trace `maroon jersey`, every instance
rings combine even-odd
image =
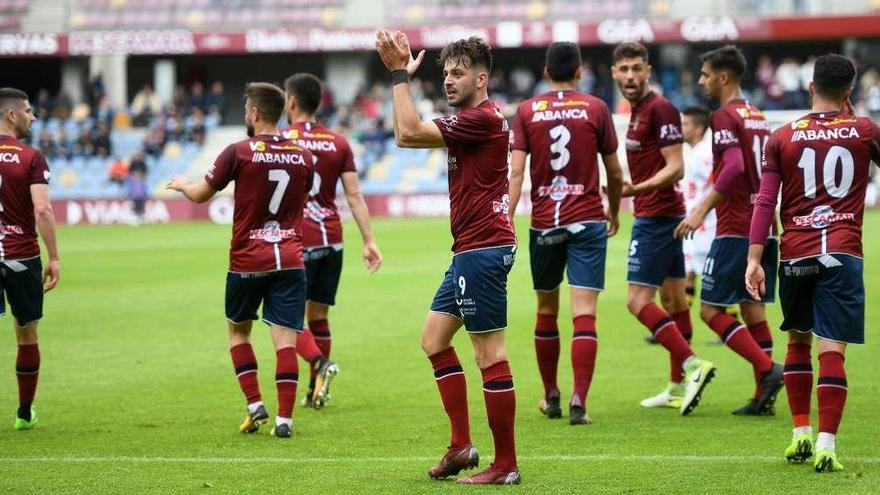
[[[38,257],[40,252],[35,225],[34,207],[30,189],[31,184],[48,184],[50,173],[45,157],[38,151],[10,136],[0,136],[0,260],[19,260]]]
[[[341,221],[335,201],[338,181],[344,172],[356,172],[352,150],[344,136],[328,129],[319,123],[306,122],[294,124],[281,132],[283,136],[294,141],[300,146],[311,151],[316,158],[314,182],[306,205],[301,226],[304,247],[308,248],[342,244],[343,240]]]
[[[683,143],[680,114],[670,102],[660,95],[651,92],[633,107],[626,140],[627,160],[633,185],[648,180],[667,165],[660,151],[664,147]],[[634,197],[634,214],[638,217],[679,217],[685,215],[685,208],[683,196],[676,186],[669,187]]]
[[[607,155],[616,152],[618,143],[610,113],[603,101],[593,96],[573,91],[554,91],[535,97],[520,104],[513,120],[513,148],[532,154],[530,163],[532,211],[532,228],[545,229],[587,221],[600,221],[605,218],[599,183],[598,154]]]
[[[814,256],[829,253],[843,253],[862,257],[861,229],[871,162],[880,160],[880,128],[868,118],[845,116],[834,113],[813,113],[776,130],[769,139],[764,158],[763,174],[780,174],[782,181],[781,216],[784,230],[781,241],[781,259],[788,260]]]
[[[717,216],[716,237],[727,236],[748,237],[752,212],[760,184],[760,171],[763,150],[770,135],[770,126],[759,109],[745,100],[736,99],[711,114],[710,125],[712,132],[713,154],[713,176],[717,178],[724,166],[722,156],[725,150],[738,146],[742,152],[745,172],[717,207]]]
[[[508,158],[510,136],[507,121],[493,102],[487,100],[474,108],[466,109],[448,117],[434,119],[448,148],[448,175],[451,216],[451,229],[454,242],[452,249],[454,253],[485,247],[496,247],[516,244],[516,239],[508,217],[509,205]]]
[[[229,145],[217,158],[214,165],[207,173],[205,179],[215,190],[222,190],[232,181],[236,181],[229,271],[245,273],[272,271],[303,267],[301,234],[296,228],[301,222],[306,195],[312,186],[314,172],[313,155],[307,150],[279,136],[261,135]]]

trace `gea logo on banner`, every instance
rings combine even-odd
[[[705,17],[691,17],[685,19],[681,25],[680,31],[682,36],[685,40],[693,42],[708,41],[735,40],[739,38],[739,32],[735,23],[732,18],[726,17],[717,18]]]
[[[600,41],[607,44],[616,44],[626,42],[653,42],[655,38],[653,30],[649,22],[644,19],[610,19],[601,22],[597,28],[597,35]]]

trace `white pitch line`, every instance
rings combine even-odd
[[[159,464],[255,464],[367,463],[427,462],[436,460],[435,457],[420,456],[404,457],[331,457],[304,458],[258,457],[253,458],[235,457],[159,457],[113,456],[78,457],[70,456],[47,456],[45,457],[0,457],[0,463],[136,463]],[[740,456],[724,455],[714,456],[684,455],[637,455],[596,454],[592,455],[574,455],[518,456],[520,461],[553,461],[562,462],[603,461],[671,462],[779,462],[783,460],[781,456]],[[847,461],[859,463],[876,464],[880,463],[880,457],[843,457]]]

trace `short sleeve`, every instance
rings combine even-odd
[[[769,137],[762,155],[762,174],[767,173],[771,173],[780,174],[780,152],[778,135],[775,131]]]
[[[528,153],[530,149],[524,121],[521,114],[521,110],[518,108],[512,121],[512,133],[513,137],[511,145],[511,149],[518,150]]]
[[[341,173],[350,172],[357,172],[357,171],[352,150],[349,144],[343,140],[342,153],[342,162]]]
[[[222,190],[231,182],[235,180],[236,168],[236,153],[235,146],[233,143],[223,150],[215,161],[214,165],[210,168],[206,174],[205,179],[211,187],[218,191]]]
[[[612,117],[607,107],[603,105],[601,108],[598,124],[598,140],[599,148],[598,150],[601,155],[609,155],[615,153],[618,147],[618,141]]]
[[[712,130],[713,155],[720,156],[727,149],[740,146],[736,123],[732,117],[725,111],[720,110],[713,113],[710,118],[710,126]]]
[[[31,162],[30,177],[30,184],[48,184],[51,176],[46,158],[43,154],[38,151],[36,151]]]
[[[681,129],[681,116],[677,109],[671,104],[665,102],[662,104],[655,105],[653,114],[655,138],[658,142],[660,147],[664,147],[683,143],[683,137]]]
[[[434,119],[435,124],[437,125],[442,135],[447,146],[473,144],[483,142],[487,139],[491,131],[490,126],[491,123],[488,114],[483,110],[479,108],[471,108],[450,116],[441,118]]]

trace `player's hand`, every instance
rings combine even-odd
[[[607,237],[612,237],[618,232],[619,228],[619,215],[612,215],[609,211],[605,211],[605,218],[607,222]]]
[[[190,183],[189,179],[183,176],[177,176],[166,183],[166,189],[182,192],[185,187]]]
[[[412,51],[406,35],[400,31],[396,31],[394,35],[396,42],[406,50],[410,54],[406,69],[409,75],[412,76],[417,71],[424,59],[425,54],[425,50],[421,50],[415,58],[412,57]]]
[[[372,274],[378,271],[381,266],[382,260],[381,252],[375,242],[369,242],[364,245],[363,252],[364,263],[369,273]]]
[[[43,289],[45,293],[50,291],[56,287],[60,278],[60,260],[50,260],[43,270]]]
[[[622,185],[621,193],[621,197],[631,197],[635,195],[635,190],[633,184],[630,182],[624,181]]]
[[[763,296],[766,294],[765,277],[765,272],[761,264],[753,261],[749,261],[747,267],[745,278],[745,283],[747,291],[751,297],[757,301],[762,301]]]
[[[396,33],[392,34],[386,30],[378,30],[376,38],[376,45],[377,51],[383,63],[389,71],[402,70],[407,70],[408,64],[412,58],[411,53],[408,49],[408,42],[404,47],[396,40]]]
[[[704,221],[704,216],[695,211],[686,217],[676,228],[674,232],[674,237],[681,239],[692,237],[693,233],[701,227]]]

